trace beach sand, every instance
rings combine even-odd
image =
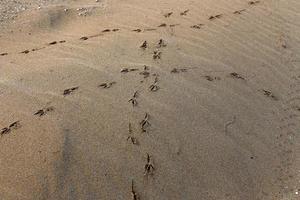
[[[279,1],[275,0],[248,1],[244,0],[201,0],[197,1],[183,0],[106,0],[92,1],[86,0],[46,1],[2,1],[0,29],[0,130],[0,199],[11,200],[93,199],[200,200],[300,200],[300,147],[299,143],[300,81],[300,2],[296,0]]]

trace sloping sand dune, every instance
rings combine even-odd
[[[279,1],[275,0],[248,1],[244,0],[200,0],[196,1],[182,0],[105,0],[97,2],[79,0],[75,1],[51,1],[37,9],[38,2],[25,1],[28,9],[18,14],[13,20],[5,20],[0,25],[0,108],[2,112],[0,119],[0,199],[10,200],[63,199],[127,199],[246,200],[300,199],[299,154],[300,68],[300,2],[296,0]]]

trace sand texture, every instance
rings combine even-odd
[[[300,200],[300,125],[299,120],[300,104],[300,0],[262,0],[258,1],[238,0],[85,0],[44,1],[25,0],[13,1],[3,0],[0,4],[0,154],[0,200],[201,200]]]

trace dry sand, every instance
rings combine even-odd
[[[300,180],[299,118],[300,106],[300,56],[300,4],[298,0],[263,0],[251,3],[246,0],[103,0],[98,2],[86,0],[46,1],[20,0],[16,1],[1,1],[0,46],[0,126],[0,196],[0,200],[75,199],[135,199],[134,194],[141,200],[175,199],[196,200],[299,200]],[[146,48],[139,47],[147,40]],[[147,153],[151,161],[147,164]]]

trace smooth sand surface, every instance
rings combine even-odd
[[[97,2],[88,0],[66,1],[52,1],[37,7],[38,3],[26,0],[27,8],[12,19],[3,20],[0,25],[0,130],[0,200],[52,200],[56,199],[105,200],[139,199],[148,200],[299,200],[300,186],[300,150],[299,146],[300,78],[300,2],[296,0],[264,0],[251,2],[246,0],[105,0]],[[139,47],[147,40],[146,48]],[[147,153],[151,159],[147,163]]]

